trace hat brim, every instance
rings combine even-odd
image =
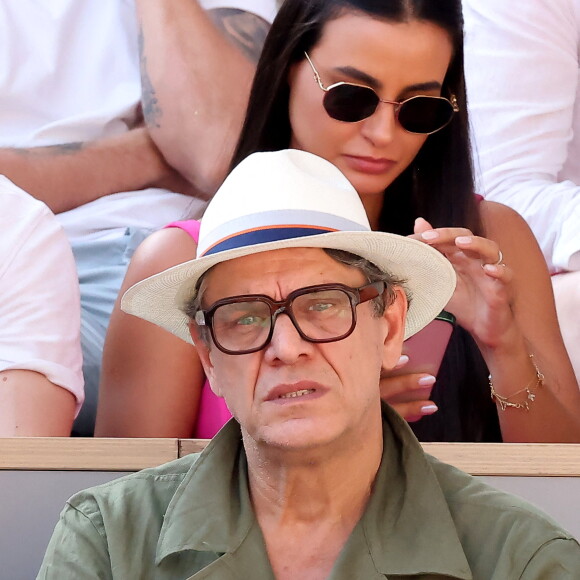
[[[233,249],[188,261],[145,279],[132,287],[122,297],[121,306],[122,310],[160,326],[188,343],[193,344],[188,327],[189,320],[182,310],[185,304],[192,296],[199,278],[208,270],[218,263],[253,254],[285,248],[327,248],[347,251],[367,259],[384,271],[405,281],[405,287],[412,298],[406,318],[405,340],[419,331],[441,312],[451,297],[455,288],[456,278],[453,268],[448,260],[436,250],[417,240],[383,232],[349,232],[341,231],[264,243]]]

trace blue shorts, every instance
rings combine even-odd
[[[83,357],[83,371],[85,383],[85,401],[74,423],[72,434],[76,436],[92,436],[94,431],[103,347],[109,320],[129,263],[136,248],[152,231],[148,229],[128,228],[123,236],[110,239],[84,240],[73,242],[72,247],[76,262],[80,286],[81,302],[81,341]]]

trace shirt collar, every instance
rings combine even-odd
[[[378,571],[388,576],[430,574],[467,580],[471,580],[472,575],[443,491],[426,455],[407,423],[398,414],[385,404],[383,408],[383,457],[369,503],[358,526],[364,534],[373,560]],[[384,493],[376,492],[384,489]]]
[[[249,496],[246,459],[242,448],[239,424],[232,418],[210,442],[189,470],[169,503],[164,519],[157,548],[156,560],[157,564],[168,555],[185,550],[210,551],[220,553],[231,552],[241,543],[254,523],[255,519]]]
[[[436,574],[464,580],[471,580],[472,576],[444,495],[426,456],[406,422],[385,404],[383,410],[383,456],[368,506],[344,548],[333,570],[339,572],[343,561],[351,570],[369,566],[369,557],[378,574],[401,575]],[[157,548],[156,565],[169,555],[188,550],[230,555],[237,551],[242,558],[249,543],[260,542],[261,558],[267,558],[260,530],[251,505],[247,481],[247,466],[238,423],[232,419],[212,440],[194,463],[177,489],[166,511]]]

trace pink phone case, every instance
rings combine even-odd
[[[389,373],[389,376],[416,373],[428,373],[436,377],[455,324],[455,317],[450,313],[444,311],[424,328],[408,339],[403,344],[403,354],[409,355],[409,362],[401,368]]]

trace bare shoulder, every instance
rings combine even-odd
[[[531,268],[545,279],[549,279],[547,266],[539,245],[532,231],[527,223],[519,213],[504,204],[484,200],[479,204],[486,237],[496,242],[501,250],[507,263],[517,270],[524,273]]]
[[[127,273],[125,281],[132,284],[179,264],[195,258],[197,247],[195,240],[185,231],[180,228],[173,227],[159,230],[150,235],[139,245],[132,258]]]
[[[490,235],[497,231],[501,233],[507,227],[511,227],[522,228],[523,230],[530,231],[529,227],[520,214],[511,208],[501,203],[484,200],[480,201],[480,210],[486,232]]]
[[[243,10],[230,8],[217,8],[208,11],[210,18],[216,27],[227,37],[253,62],[257,62],[261,53],[270,25],[267,21],[252,13]]]
[[[524,245],[540,249],[530,228],[527,223],[519,213],[504,204],[483,200],[480,204],[481,215],[485,231],[487,237],[502,245],[502,243]]]

